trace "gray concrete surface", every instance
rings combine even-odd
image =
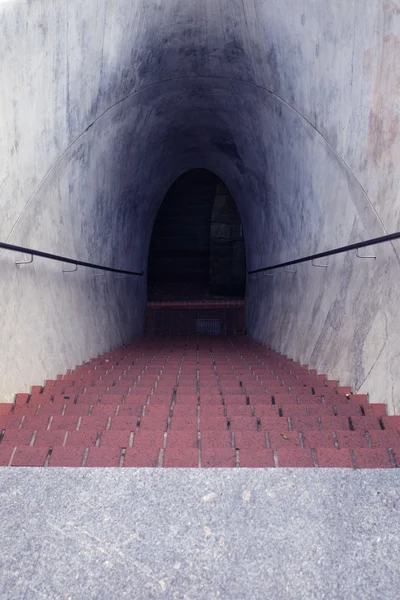
[[[0,112],[1,116],[0,239],[137,270],[145,265],[153,221],[166,191],[180,174],[190,168],[208,168],[222,178],[236,200],[244,226],[248,264],[252,268],[399,230],[400,126],[398,88],[400,84],[400,0],[266,0],[127,0],[10,2],[0,2]],[[298,267],[296,274],[282,273],[248,282],[247,304],[248,330],[256,339],[361,391],[370,391],[371,400],[388,402],[391,413],[400,410],[398,311],[400,244],[377,248],[377,260],[358,260],[354,254],[329,260],[329,268]],[[3,349],[0,367],[0,400],[10,400],[14,394],[131,337],[140,330],[146,284],[106,278],[100,283],[90,272],[62,276],[57,268],[36,261],[34,265],[16,269],[13,256],[1,253],[0,330]]]
[[[16,469],[2,468],[0,472],[0,514],[1,538],[0,569],[0,597],[5,600],[20,599],[66,599],[155,598],[251,600],[265,598],[333,600],[397,600],[400,583],[400,486],[398,472],[382,470],[367,471],[302,469],[298,470],[222,470]]]

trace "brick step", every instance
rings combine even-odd
[[[396,466],[399,445],[400,417],[388,417],[384,404],[370,404],[366,395],[353,394],[350,388],[243,338],[222,338],[205,336],[200,338],[145,340],[107,353],[31,389],[31,393],[17,394],[15,404],[0,407],[0,452],[4,464],[41,463],[45,451],[45,463],[96,466],[116,466],[123,464],[134,466],[199,466],[206,466],[380,466],[389,460],[389,466]],[[6,458],[11,447],[13,455]]]
[[[68,446],[109,445],[132,446],[143,440],[161,447],[173,444],[184,448],[185,444],[191,447],[197,445],[198,441],[207,446],[224,443],[226,447],[253,449],[266,448],[345,448],[395,448],[400,446],[400,432],[396,430],[356,431],[327,430],[289,431],[282,427],[263,431],[251,427],[240,429],[234,428],[229,430],[223,427],[224,423],[212,422],[201,424],[200,435],[197,429],[197,420],[175,424],[172,420],[170,429],[164,419],[155,424],[153,418],[149,422],[149,427],[145,427],[145,420],[138,429],[134,421],[122,417],[121,421],[114,422],[110,429],[105,430],[98,427],[92,428],[88,426],[78,430],[58,428],[45,430],[19,429],[7,429],[2,431],[1,446],[52,446],[57,445]],[[89,421],[90,426],[96,424]]]
[[[17,413],[0,417],[0,425],[2,429],[71,429],[94,428],[94,423],[100,429],[119,427],[130,419],[133,424],[141,416],[141,423],[155,422],[161,418],[165,421],[170,418],[172,423],[196,418],[197,404],[188,405],[174,405],[171,416],[171,407],[169,403],[155,404],[150,403],[146,405],[117,405],[116,407],[104,405],[88,406],[82,405],[81,410],[78,405],[66,406],[65,410],[57,411],[52,407],[21,415]],[[388,417],[378,418],[375,414],[345,416],[323,413],[319,416],[298,413],[288,418],[284,413],[269,407],[267,413],[264,407],[254,407],[254,415],[250,414],[252,407],[242,406],[238,412],[231,408],[218,404],[212,405],[213,411],[207,415],[207,407],[200,406],[200,422],[205,423],[214,423],[220,428],[234,428],[243,429],[256,428],[264,430],[276,425],[289,430],[307,431],[312,430],[354,430],[367,431],[396,430],[399,426],[399,420]],[[185,408],[184,412],[178,413],[181,406]]]
[[[139,448],[134,447],[122,448],[118,445],[91,447],[82,447],[55,446],[50,449],[45,446],[32,447],[4,444],[0,445],[0,466],[67,467],[153,467],[194,468],[199,467],[224,468],[231,467],[254,468],[320,467],[363,468],[394,468],[400,459],[400,447],[392,450],[369,448],[359,448],[355,450],[318,448],[314,451],[306,448],[287,449],[281,448],[276,450],[264,448],[254,451],[246,449],[240,450],[229,448],[214,447],[201,450],[185,447],[185,452],[180,446],[159,450],[151,446]]]

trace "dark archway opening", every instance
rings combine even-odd
[[[202,169],[196,169],[187,172],[178,178],[167,193],[157,215],[153,229],[149,251],[148,270],[148,292],[149,300],[196,300],[222,297],[227,298],[243,298],[245,294],[245,253],[243,232],[239,214],[233,199],[223,182],[212,172]]]

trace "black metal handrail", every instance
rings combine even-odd
[[[114,268],[78,260],[72,259],[67,257],[44,252],[30,248],[23,247],[0,242],[0,249],[28,254],[32,256],[37,256],[43,258],[65,263],[75,265],[76,269],[79,266],[97,269],[97,270],[129,275],[139,276],[140,277],[144,275],[144,271],[138,272]]]
[[[290,261],[252,270],[248,270],[248,274],[251,275],[263,272],[270,271],[283,267],[293,266],[294,265],[323,258],[334,255],[343,253],[354,250],[358,250],[361,248],[376,245],[395,240],[400,239],[400,232],[399,232],[375,238],[327,251],[304,257]],[[361,257],[358,258],[376,258],[374,257]],[[322,265],[314,265],[318,267]]]

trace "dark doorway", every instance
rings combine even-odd
[[[157,215],[153,229],[149,252],[148,269],[148,288],[149,300],[183,300],[215,298],[219,296],[228,297],[244,297],[245,287],[245,261],[244,242],[240,218],[233,199],[226,187],[216,175],[207,170],[197,169],[183,174],[172,186],[166,195]]]
[[[211,226],[210,267],[210,293],[216,295],[238,297],[245,297],[245,273],[246,265],[243,232],[241,221],[234,200],[225,185],[221,182],[217,188],[212,215]]]

